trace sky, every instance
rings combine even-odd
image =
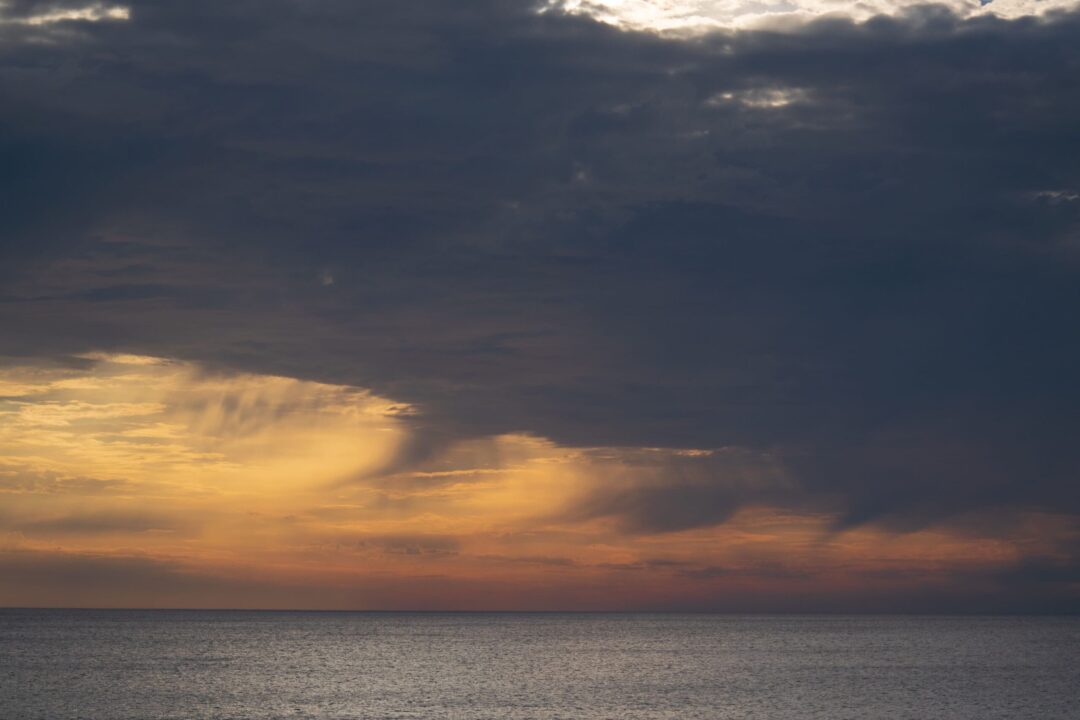
[[[1068,1],[634,0],[187,0],[6,0],[0,17],[0,606],[781,612],[1075,612],[1080,599],[1080,8]]]

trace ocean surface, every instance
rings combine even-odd
[[[1080,719],[1080,618],[1026,617],[904,617],[546,614],[401,614],[172,611],[60,611],[0,610],[0,719],[97,720],[318,718],[517,719],[534,718],[838,720]]]

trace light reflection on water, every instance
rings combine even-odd
[[[1080,618],[1020,618],[534,614],[410,614],[0,610],[0,719],[94,720],[327,718],[518,719],[528,718],[889,719],[1080,718]]]

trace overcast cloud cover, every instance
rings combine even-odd
[[[513,433],[540,437],[569,448],[609,448],[669,450],[646,460],[650,472],[596,484],[564,511],[567,522],[610,517],[627,534],[661,534],[722,524],[745,506],[825,514],[835,532],[866,526],[897,534],[941,524],[992,537],[1009,531],[1024,512],[1058,517],[1052,553],[1008,570],[1009,607],[1066,607],[1077,595],[1080,449],[1080,15],[1067,11],[1002,17],[958,6],[910,5],[871,19],[832,16],[780,29],[716,29],[671,37],[515,0],[138,1],[123,5],[19,1],[3,3],[0,44],[0,347],[7,365],[76,366],[89,351],[183,359],[220,372],[261,373],[362,388],[410,406],[411,438],[394,461],[394,471],[423,464],[457,441]]]

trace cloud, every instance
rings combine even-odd
[[[122,5],[101,3],[38,2],[14,1],[0,2],[0,23],[11,23],[32,26],[47,26],[59,23],[115,21],[121,21],[130,19],[130,8]]]
[[[286,575],[256,571],[244,566],[199,567],[179,559],[156,559],[143,556],[53,552],[0,548],[0,572],[7,581],[0,588],[0,604],[9,607],[47,606],[184,608],[437,609],[521,609],[549,610],[570,608],[646,610],[664,609],[745,612],[873,611],[878,612],[1068,612],[1075,600],[1065,573],[1032,572],[1029,566],[1003,572],[997,568],[959,567],[920,572],[915,576],[891,573],[853,575],[843,578],[811,571],[785,570],[775,566],[706,567],[696,571],[666,564],[640,573],[613,566],[596,575],[568,564],[541,559],[516,564],[525,571],[546,567],[544,579],[524,581],[504,572],[501,578],[429,574],[414,576],[356,573]],[[664,582],[658,584],[656,570],[666,573]]]
[[[1080,207],[1076,202],[1078,15],[1069,12],[1012,20],[960,8],[908,7],[862,22],[833,17],[776,32],[747,29],[686,39],[623,31],[579,15],[539,12],[533,2],[259,4],[138,1],[126,21],[0,25],[0,193],[10,201],[0,220],[0,330],[4,447],[29,468],[17,487],[60,487],[77,479],[147,483],[166,502],[177,485],[215,496],[237,481],[260,519],[209,520],[213,540],[282,548],[332,535],[329,528],[299,530],[319,506],[346,508],[335,524],[387,536],[429,533],[456,537],[461,557],[506,554],[497,536],[573,537],[520,552],[588,563],[638,563],[645,543],[738,526],[742,515],[766,505],[797,517],[828,516],[815,533],[885,531],[901,536],[963,523],[971,514],[1080,513],[1075,325]],[[4,17],[33,17],[84,5],[18,2]],[[735,456],[678,456],[677,450],[734,449]],[[122,362],[125,356],[171,359],[165,365]],[[71,25],[79,30],[44,43],[41,35]]]
[[[373,543],[388,553],[392,554],[417,555],[457,555],[460,545],[459,541],[455,537],[441,536],[418,535],[414,536],[396,536],[367,538],[359,542],[364,543]]]
[[[796,504],[797,489],[775,459],[736,448],[715,451],[642,451],[624,450],[611,453],[594,452],[591,473],[594,483],[567,508],[567,516],[572,519],[614,518],[625,531],[637,533],[670,532],[722,524],[747,504]]]
[[[795,580],[808,579],[812,576],[809,572],[776,564],[766,564],[747,568],[742,567],[710,566],[685,571],[686,577],[699,580],[709,580],[717,578],[744,577],[761,577],[774,579]]]
[[[0,603],[6,606],[101,607],[132,606],[163,608],[188,607],[225,607],[241,605],[249,607],[316,607],[314,593],[304,587],[232,575],[206,573],[190,568],[183,563],[136,556],[115,556],[18,550],[0,550],[0,570],[8,580],[0,592]]]
[[[183,528],[186,522],[169,516],[114,511],[110,512],[83,513],[29,520],[23,520],[8,524],[8,528],[30,537],[40,536],[53,537],[77,536],[82,535],[139,533],[157,531],[173,531]]]
[[[12,459],[2,459],[0,463],[0,493],[7,492],[18,493],[23,492],[49,494],[100,494],[133,492],[134,488],[127,481],[116,479],[107,480],[36,468],[34,462],[22,462]]]
[[[548,0],[543,7],[543,12],[557,12],[586,16],[625,30],[658,32],[676,36],[697,35],[710,32],[742,28],[794,29],[806,23],[824,18],[835,19],[843,18],[862,22],[878,16],[901,16],[926,4],[923,0],[886,0],[834,2],[819,0],[788,0],[769,2],[753,2],[745,0]],[[1076,0],[991,0],[987,2],[972,0],[950,0],[935,4],[961,17],[988,15],[1007,18],[1034,16],[1076,9]]]
[[[8,165],[8,187],[61,203],[46,215],[29,198],[15,203],[24,223],[3,234],[21,243],[9,255],[4,347],[37,357],[102,348],[195,359],[216,366],[366,387],[424,409],[427,437],[483,436],[526,430],[571,446],[747,446],[786,455],[828,493],[850,494],[853,507],[886,506],[894,481],[851,477],[843,458],[872,452],[863,432],[886,435],[975,428],[967,446],[989,468],[1009,452],[1028,460],[1051,452],[1066,474],[1070,459],[1056,405],[1077,392],[1064,373],[1078,350],[1063,332],[1075,301],[1067,243],[1077,219],[1072,204],[1013,203],[1039,187],[1074,187],[1075,173],[1063,162],[1077,111],[1067,72],[1076,18],[1039,24],[915,16],[860,26],[832,23],[782,38],[755,32],[693,44],[624,35],[506,3],[473,16],[416,3],[409,17],[378,7],[392,33],[382,43],[394,73],[360,74],[369,94],[338,81],[342,61],[362,71],[377,60],[345,46],[340,28],[363,26],[361,10],[328,4],[283,32],[273,8],[256,18],[215,8],[216,24],[191,25],[189,11],[145,2],[129,23],[108,29],[110,42],[133,53],[134,65],[82,70],[114,100],[60,93],[48,79],[8,73],[3,91],[23,115],[8,114],[10,153],[28,159]],[[93,33],[74,47],[5,46],[7,64],[26,68],[101,46]],[[1041,504],[1072,501],[1052,473],[998,480]],[[227,19],[250,23],[251,51],[225,65]],[[970,483],[948,505],[1012,499]],[[964,481],[935,476],[919,483],[929,508],[939,491]],[[144,95],[173,76],[201,78],[173,95]],[[332,265],[336,282],[331,296],[310,281]],[[234,203],[225,186],[250,188],[244,203]],[[589,190],[572,180],[580,167],[589,167]],[[294,57],[295,69],[283,74],[273,58]],[[798,102],[770,101],[796,87]],[[1002,419],[992,429],[980,404]],[[489,68],[514,68],[515,82]]]
[[[395,455],[396,437],[402,434],[398,417],[411,411],[405,404],[389,402],[363,390],[278,377],[211,373],[198,366],[142,356],[91,354],[85,356],[97,363],[88,370],[15,367],[0,371],[6,385],[21,388],[16,398],[0,403],[0,440],[13,462],[71,476],[89,474],[106,478],[185,482],[192,476],[235,485],[246,475],[257,475],[262,482],[295,483],[300,477],[311,483],[326,482],[390,462]],[[21,378],[34,378],[34,384],[27,384]]]

